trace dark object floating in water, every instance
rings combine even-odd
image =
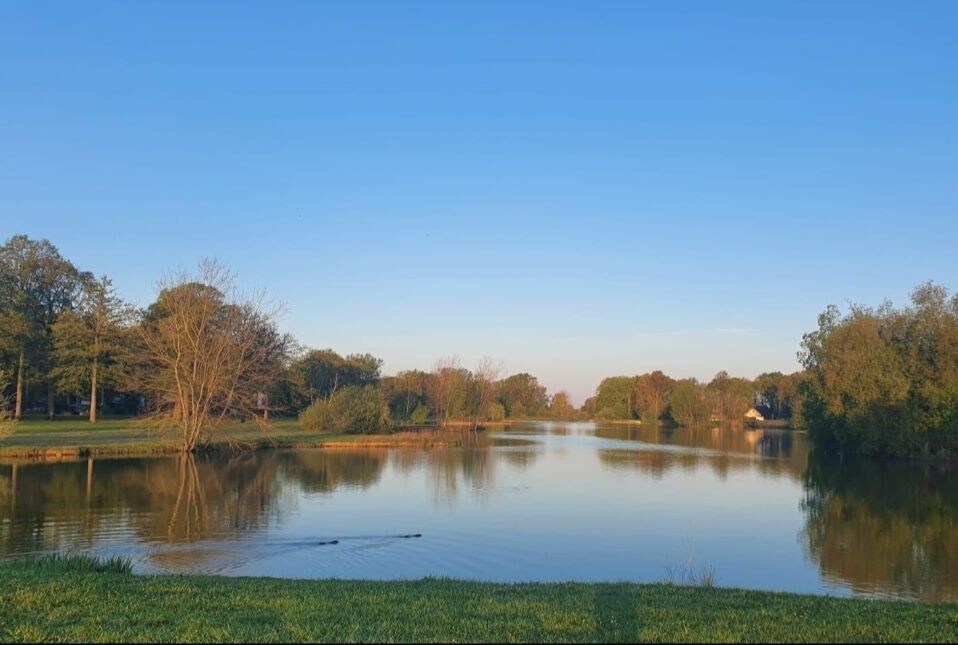
[[[363,539],[402,539],[421,538],[423,534],[419,533],[414,534],[404,534],[384,536],[368,536],[343,538],[348,540]],[[337,545],[341,541],[338,539],[332,539],[334,540],[319,541],[312,543],[317,546],[332,545]]]

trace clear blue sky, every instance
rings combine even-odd
[[[486,354],[504,360],[509,371],[531,371],[552,389],[568,388],[580,402],[603,375],[663,369],[675,376],[710,377],[720,369],[747,376],[774,369],[793,370],[800,337],[827,303],[903,301],[912,285],[930,279],[958,288],[958,2],[548,2],[404,3],[40,2],[0,2],[0,233],[48,237],[82,268],[111,275],[124,295],[145,305],[160,274],[213,255],[235,267],[245,285],[265,287],[290,309],[283,325],[306,343],[345,352],[369,351],[385,358],[387,371],[430,366],[439,355],[457,354],[467,366]]]

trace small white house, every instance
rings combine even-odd
[[[755,407],[751,407],[744,415],[745,419],[755,421],[764,421],[764,417]]]

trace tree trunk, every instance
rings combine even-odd
[[[264,396],[264,403],[263,420],[265,421],[269,419],[269,401],[268,396]]]
[[[24,380],[25,358],[24,351],[21,350],[19,357],[19,362],[18,366],[16,390],[15,412],[14,416],[16,420],[20,420],[22,415],[24,388]]]
[[[48,419],[53,420],[55,417],[55,387],[52,381],[49,381],[47,389],[47,415]]]
[[[89,417],[89,421],[91,424],[95,424],[97,420],[97,363],[95,360],[92,365],[91,378],[90,406]]]

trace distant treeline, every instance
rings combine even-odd
[[[549,393],[530,373],[502,377],[500,367],[488,358],[469,370],[452,357],[438,360],[430,371],[411,370],[383,376],[381,360],[369,354],[340,355],[332,350],[304,348],[277,328],[278,309],[261,296],[240,296],[230,272],[214,262],[202,262],[197,272],[173,275],[161,281],[155,301],[143,310],[132,307],[116,294],[110,279],[79,270],[49,242],[18,235],[0,247],[0,397],[0,415],[19,420],[27,412],[88,414],[92,423],[100,413],[152,415],[175,423],[182,433],[184,450],[191,450],[223,421],[243,417],[264,420],[272,414],[299,415],[308,429],[330,432],[375,432],[406,425],[463,425],[474,428],[488,422],[528,418],[622,420],[693,426],[712,424],[739,425],[760,418],[806,427],[817,444],[843,450],[900,455],[954,455],[958,444],[958,299],[930,283],[916,290],[911,309],[854,307],[844,318],[833,307],[820,317],[819,330],[805,336],[800,356],[806,371],[792,374],[766,373],[752,380],[720,373],[708,383],[670,377],[661,372],[605,378],[581,408],[575,408],[566,392]]]
[[[754,380],[730,376],[725,371],[719,372],[709,383],[701,383],[695,379],[673,379],[659,370],[636,376],[620,376],[606,378],[599,384],[595,396],[588,399],[582,409],[585,416],[601,420],[640,420],[644,423],[672,423],[682,426],[696,427],[712,423],[740,425],[749,420],[767,420],[792,421],[801,408],[801,373],[785,374],[778,372],[763,373]]]
[[[550,395],[534,376],[523,372],[500,379],[500,369],[492,360],[485,359],[474,369],[463,368],[455,357],[438,360],[431,371],[409,370],[386,376],[380,374],[381,360],[368,354],[341,356],[330,349],[306,351],[291,358],[288,370],[277,393],[277,403],[287,410],[307,410],[303,417],[307,427],[338,432],[366,432],[396,425],[459,424],[475,428],[484,423],[513,419],[543,418],[569,420],[579,418],[579,411],[572,405],[568,393],[561,391]]]

